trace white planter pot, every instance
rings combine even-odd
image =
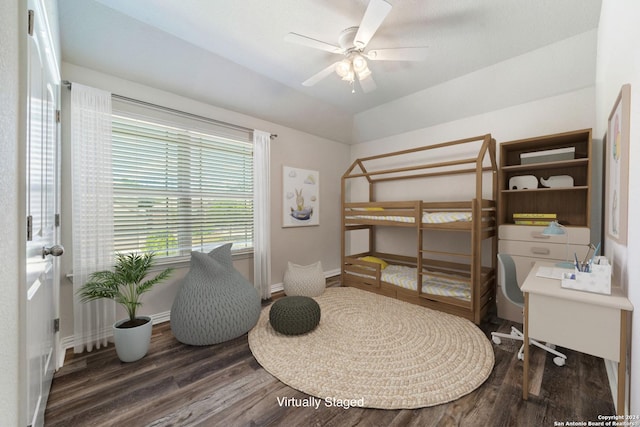
[[[152,329],[152,325],[151,318],[147,316],[139,316],[136,318],[149,320],[145,324],[132,328],[119,328],[117,327],[130,319],[123,319],[117,322],[113,326],[114,339],[117,355],[122,362],[131,362],[139,360],[146,355],[149,348]]]

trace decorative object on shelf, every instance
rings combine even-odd
[[[540,178],[540,183],[545,187],[551,188],[574,187],[574,180],[572,176],[566,175],[556,175],[554,176],[550,176],[548,179]]]
[[[569,237],[565,227],[560,224],[557,220],[554,220],[543,230],[542,235],[545,236],[550,236],[566,235],[566,243],[565,241],[566,248],[565,261],[556,264],[557,267],[566,268],[574,268],[574,263],[569,260]]]
[[[115,346],[117,354],[122,362],[132,362],[140,359],[146,355],[150,343],[152,324],[150,317],[136,315],[137,310],[141,305],[140,298],[142,294],[151,290],[153,286],[169,277],[172,272],[172,268],[167,268],[154,277],[147,280],[144,280],[154,265],[154,253],[141,254],[132,253],[128,254],[117,254],[114,270],[99,271],[92,274],[89,281],[82,286],[78,292],[82,301],[87,302],[104,298],[111,299],[124,307],[130,318],[118,321],[113,326]]]
[[[319,225],[319,173],[316,171],[283,166],[283,227],[312,226]]]
[[[630,122],[630,94],[631,88],[629,84],[623,85],[608,119],[608,129],[606,137],[606,186],[605,190],[606,200],[605,221],[607,234],[614,240],[623,245],[627,244],[627,214],[629,171],[629,144]]]
[[[284,291],[287,296],[301,296],[314,297],[322,294],[325,289],[326,281],[322,267],[321,262],[319,261],[313,264],[305,266],[299,265],[289,262],[287,269],[284,274],[283,285]]]
[[[564,148],[561,148],[530,152],[520,154],[521,165],[529,164],[551,162],[575,159],[575,147],[568,147]]]
[[[512,190],[533,189],[538,188],[538,182],[537,178],[533,175],[524,175],[520,176],[514,176],[509,179],[509,189]]]

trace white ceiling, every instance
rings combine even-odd
[[[284,35],[295,32],[336,45],[341,30],[359,24],[369,0],[58,0],[63,61],[155,87],[218,106],[342,142],[351,142],[353,115],[496,63],[597,28],[602,0],[387,0],[394,6],[367,47],[372,49],[429,46],[428,60],[419,63],[379,61],[369,63],[378,88],[371,93],[351,92],[350,86],[336,75],[331,75],[311,88],[300,83],[340,58],[335,54],[285,42]]]

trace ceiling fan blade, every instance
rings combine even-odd
[[[309,47],[326,51],[333,53],[341,53],[342,51],[340,47],[318,40],[292,32],[285,35],[284,40],[290,42],[302,45]]]
[[[422,61],[427,59],[427,54],[428,48],[424,47],[417,47],[413,48],[396,48],[372,50],[367,53],[366,57],[371,60],[378,61],[376,60],[386,61],[384,60],[393,61]]]
[[[376,89],[378,87],[377,86],[374,80],[371,75],[372,74],[368,74],[367,76],[363,78],[359,78],[359,82],[363,92],[368,93]]]
[[[361,49],[367,45],[377,30],[390,11],[392,6],[384,0],[370,0],[369,4],[366,10],[355,37],[354,42],[355,46]]]
[[[303,86],[312,86],[319,82],[321,80],[327,77],[332,74],[335,70],[336,64],[339,62],[336,62],[311,77],[302,83]]]

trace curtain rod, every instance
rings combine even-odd
[[[190,117],[196,119],[214,123],[220,126],[243,131],[253,132],[254,129],[249,128],[220,121],[206,117],[186,112],[155,104],[112,93],[111,96],[122,101],[133,103],[178,114]],[[63,80],[62,84],[71,90],[72,83],[67,80]],[[279,136],[271,133],[269,138],[273,139]]]

